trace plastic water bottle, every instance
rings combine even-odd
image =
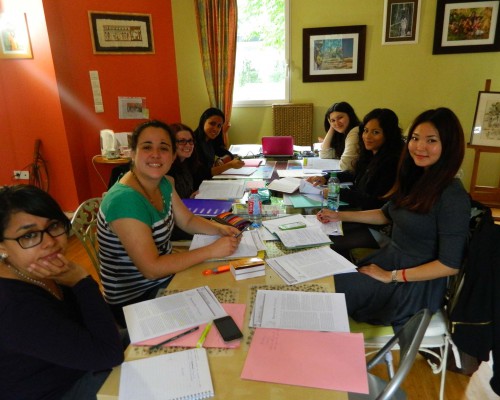
[[[253,188],[247,202],[249,219],[250,219],[252,228],[259,228],[262,224],[262,203],[261,198],[258,192],[257,188]]]
[[[327,207],[329,210],[338,211],[340,200],[340,182],[337,177],[336,172],[331,172],[330,177],[327,183],[328,194],[327,197]]]

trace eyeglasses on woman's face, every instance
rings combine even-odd
[[[69,226],[65,223],[61,221],[53,221],[47,228],[43,230],[31,231],[26,233],[19,237],[15,238],[8,238],[4,237],[4,240],[13,240],[17,241],[20,246],[24,249],[28,249],[39,245],[43,241],[43,237],[45,233],[49,234],[53,239],[69,232]]]
[[[192,145],[194,144],[194,140],[192,139],[178,139],[180,140],[176,140],[176,144],[182,146],[188,145],[186,144]]]

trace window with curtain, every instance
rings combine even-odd
[[[233,106],[262,106],[280,102],[289,102],[289,51],[288,47],[289,37],[288,31],[289,21],[289,0],[237,0],[238,8],[238,23],[235,79],[233,95]]]

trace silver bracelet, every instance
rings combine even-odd
[[[397,270],[392,270],[391,275],[391,283],[398,283],[397,276]]]

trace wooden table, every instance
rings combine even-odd
[[[347,399],[347,393],[327,390],[246,380],[242,380],[240,376],[249,346],[253,329],[248,326],[249,317],[251,312],[252,296],[258,286],[263,285],[275,287],[284,285],[283,281],[274,272],[271,268],[266,267],[266,276],[240,281],[235,281],[230,272],[208,276],[203,276],[202,271],[222,264],[213,262],[200,264],[176,274],[166,291],[185,290],[207,285],[216,293],[219,288],[231,292],[236,303],[243,303],[247,305],[243,330],[244,338],[239,349],[208,349],[208,355],[215,395],[214,399],[255,399],[262,400],[266,399],[281,400],[325,399],[334,400]],[[120,372],[120,367],[116,367],[98,393],[97,400],[118,400],[118,392]],[[334,292],[334,286],[332,277],[328,277],[305,284],[296,286],[295,290],[310,290],[328,292]],[[147,356],[147,352],[134,346],[128,346],[125,357],[127,361]],[[268,248],[267,257],[275,257],[284,251],[280,244],[273,242],[268,242]]]

